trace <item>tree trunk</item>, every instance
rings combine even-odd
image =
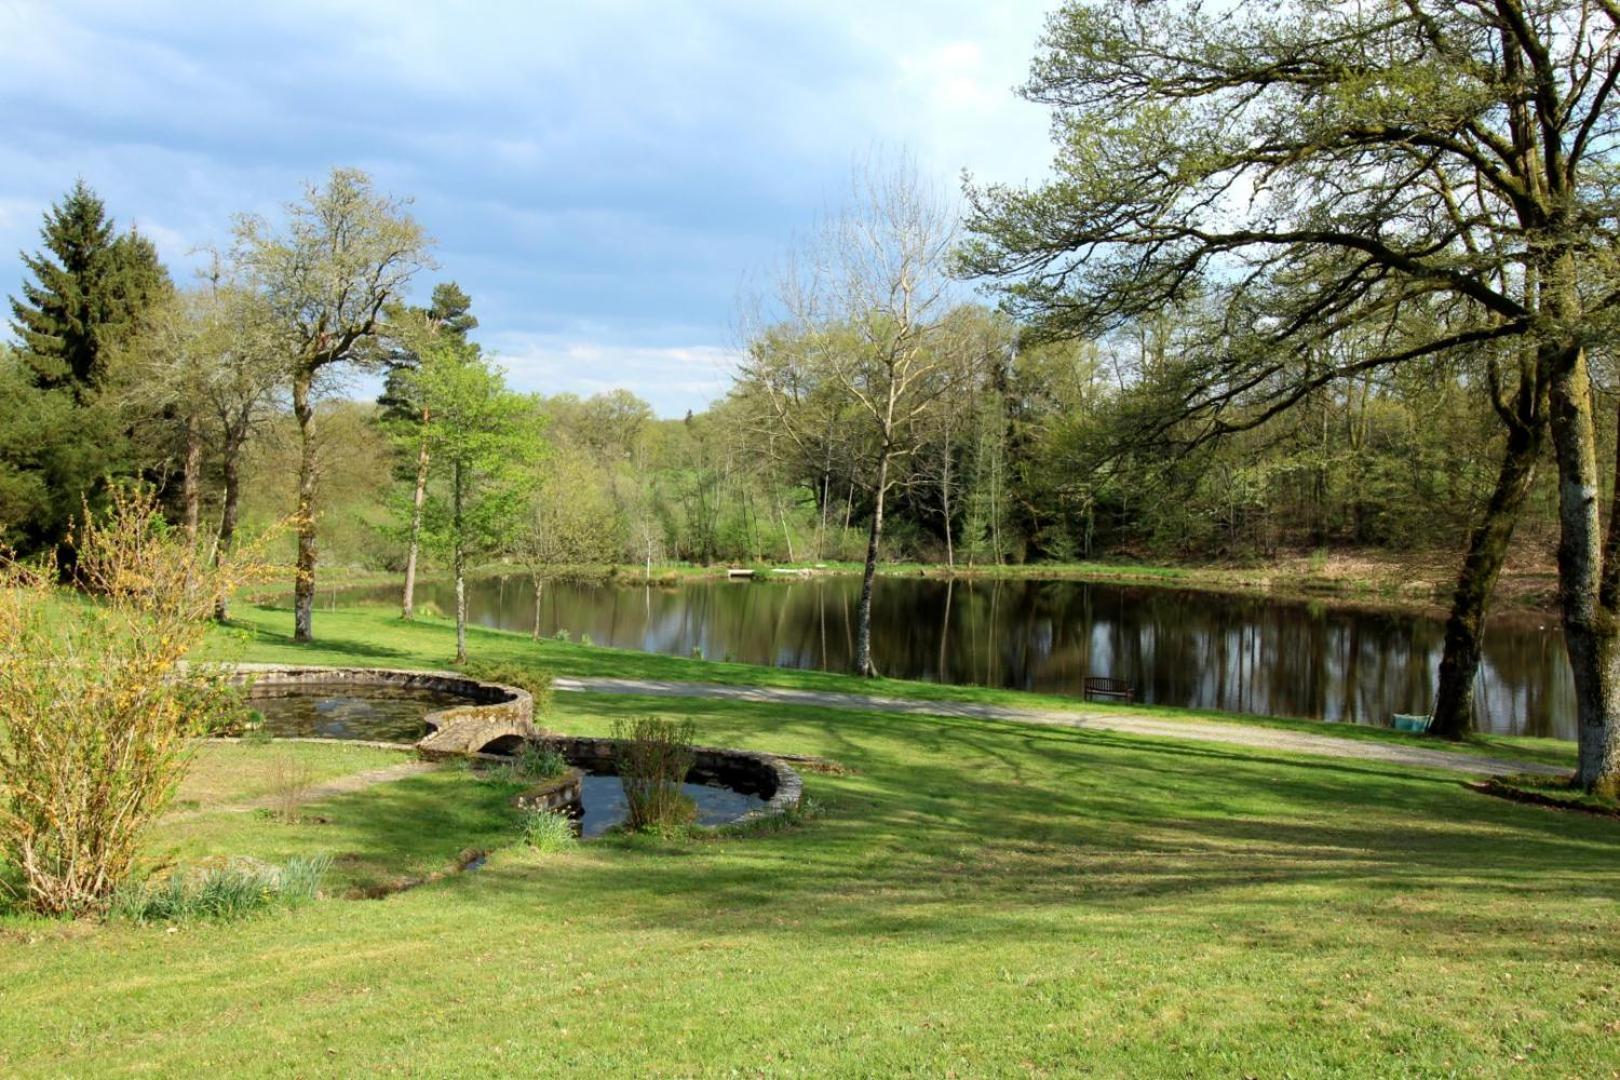
[[[877,674],[871,652],[871,613],[875,574],[883,524],[883,515],[890,455],[886,449],[880,455],[875,489],[873,509],[865,560],[862,584],[857,613],[856,655],[855,660],[856,674],[865,677],[873,677]]]
[[[1481,520],[1474,530],[1458,581],[1446,630],[1430,733],[1457,740],[1475,731],[1474,686],[1481,657],[1481,643],[1489,601],[1500,574],[1523,503],[1530,490],[1545,437],[1540,408],[1535,409],[1530,422],[1511,428],[1494,491]]]
[[[452,481],[453,493],[453,565],[455,585],[456,627],[456,648],[454,662],[459,665],[467,662],[466,637],[466,605],[464,579],[463,504],[463,478],[461,465],[458,461],[454,467]]]
[[[317,557],[315,506],[317,482],[317,467],[312,392],[312,374],[301,370],[293,379],[293,406],[300,433],[300,456],[296,511],[297,555],[295,578],[295,615],[294,642],[309,642],[313,640],[312,615],[315,599],[315,576]]]
[[[186,418],[182,486],[184,506],[184,531],[188,547],[195,552],[199,532],[201,495],[201,473],[203,445],[200,418],[193,415]]]
[[[532,630],[532,639],[538,641],[541,635],[542,613],[542,605],[544,581],[543,577],[538,574],[533,574],[532,579],[534,590],[534,616]]]
[[[227,558],[233,545],[238,518],[240,491],[240,471],[239,458],[243,437],[228,433],[224,444],[222,465],[223,479],[223,505],[214,556],[216,568]],[[229,619],[228,598],[222,593],[215,603],[215,619],[222,623]]]
[[[1605,545],[1601,533],[1592,392],[1584,349],[1578,341],[1548,346],[1551,369],[1551,423],[1560,476],[1559,507],[1561,534],[1558,552],[1561,609],[1567,650],[1576,694],[1578,750],[1577,784],[1589,791],[1610,797],[1620,795],[1620,726],[1613,722],[1620,710],[1620,674],[1617,670],[1616,628],[1613,589],[1603,589]]]
[[[408,549],[402,605],[402,619],[409,620],[414,617],[414,594],[420,538],[420,531],[430,457],[426,427],[429,417],[425,408],[422,415],[423,430],[420,442],[410,524]]]

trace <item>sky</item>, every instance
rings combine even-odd
[[[227,242],[234,212],[272,215],[335,165],[362,167],[389,193],[413,198],[413,211],[436,241],[436,263],[414,286],[421,301],[437,280],[455,280],[473,296],[481,340],[520,391],[591,393],[621,387],[641,395],[663,416],[678,416],[723,395],[735,354],[737,302],[846,190],[852,166],[863,157],[909,152],[925,175],[953,193],[964,169],[980,180],[1038,182],[1050,156],[1047,113],[1017,97],[1051,1],[699,0],[411,4],[408,0],[280,0],[268,4],[164,3],[151,0],[0,0],[0,293],[15,294],[24,274],[18,252],[37,249],[41,213],[81,176],[102,196],[114,218],[151,238],[182,283],[196,270],[199,246]]]

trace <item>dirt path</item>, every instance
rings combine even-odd
[[[307,803],[363,790],[378,785],[397,781],[432,771],[438,767],[435,763],[412,760],[397,764],[370,769],[339,777],[311,787],[302,796],[302,802]],[[242,802],[175,811],[164,815],[162,820],[171,822],[213,813],[245,813],[263,809],[274,809],[280,801],[276,795],[267,795]]]
[[[1022,709],[988,704],[916,700],[848,693],[651,680],[560,676],[553,683],[557,690],[723,700],[899,713],[908,715],[975,718],[1197,741],[1452,771],[1471,775],[1492,776],[1518,773],[1563,774],[1570,770],[1543,764],[1477,756],[1457,752],[1232,723],[1167,719],[1126,713]]]

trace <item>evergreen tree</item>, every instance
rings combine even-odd
[[[465,342],[469,333],[478,326],[478,319],[470,313],[472,299],[454,282],[444,282],[434,286],[429,305],[425,308],[399,306],[389,313],[390,328],[401,332],[391,334],[384,342],[384,361],[387,366],[384,388],[378,400],[384,419],[413,426],[421,423],[419,393],[415,386],[415,373],[422,360],[413,342],[424,328],[458,342]]]
[[[152,243],[134,232],[119,236],[100,198],[81,180],[46,214],[41,234],[45,249],[21,258],[34,280],[23,282],[21,298],[12,297],[13,327],[22,345],[22,354],[39,388],[71,387],[80,400],[103,380],[111,350],[131,332],[151,303],[171,287]]]

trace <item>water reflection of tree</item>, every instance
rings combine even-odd
[[[1442,635],[1438,621],[1404,615],[1381,615],[1271,600],[1080,583],[883,578],[873,599],[877,658],[885,675],[1033,689],[1077,696],[1088,673],[1131,679],[1145,703],[1382,722],[1394,711],[1426,711],[1433,692]],[[567,584],[545,589],[545,624],[607,644],[679,655],[700,647],[709,658],[832,670],[847,670],[853,649],[853,580],[833,577],[766,585],[714,582],[665,589]],[[1488,632],[1480,686],[1482,723],[1490,730],[1548,734],[1568,729],[1574,704],[1558,633],[1533,622],[1505,620]],[[469,600],[480,621],[526,632],[534,617],[534,595],[522,580],[477,582]],[[619,611],[623,603],[636,603],[637,615]],[[448,594],[429,592],[442,606]]]

